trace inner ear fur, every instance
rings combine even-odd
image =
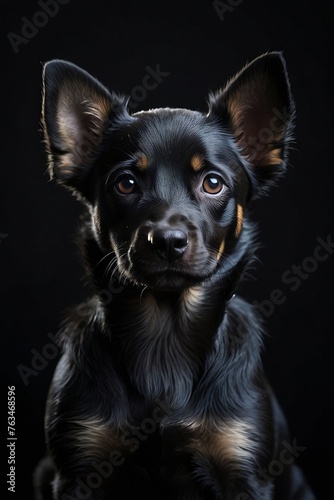
[[[294,105],[292,97],[284,59],[280,52],[272,52],[259,57],[247,65],[229,81],[225,87],[209,97],[209,115],[214,115],[232,132],[236,143],[242,155],[250,166],[252,173],[259,182],[261,188],[265,188],[274,179],[285,170],[288,146],[292,138],[291,133],[293,125],[294,112]]]
[[[42,123],[45,143],[49,159],[49,169],[50,175],[65,184],[75,187],[87,174],[90,166],[101,148],[106,130],[120,115],[126,115],[126,99],[108,91],[102,84],[88,73],[70,62],[58,60],[54,60],[45,64],[43,72],[43,90]]]

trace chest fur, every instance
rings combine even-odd
[[[206,357],[212,348],[219,323],[212,307],[204,307],[205,299],[203,291],[194,288],[186,292],[181,296],[159,300],[151,294],[144,295],[139,302],[129,301],[123,306],[121,318],[114,327],[112,334],[114,341],[122,352],[122,357],[133,386],[146,398],[153,400],[161,398],[168,401],[173,407],[184,406],[189,399],[203,367]]]

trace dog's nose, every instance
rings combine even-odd
[[[179,229],[165,228],[156,228],[158,229],[151,230],[148,235],[148,239],[160,256],[170,261],[175,260],[182,256],[186,249],[188,243],[188,239],[187,235],[184,231]]]

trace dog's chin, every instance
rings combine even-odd
[[[158,273],[158,272],[149,274],[136,278],[136,281],[142,285],[151,289],[157,292],[181,292],[186,289],[203,283],[207,276],[203,276],[173,271],[166,271]]]

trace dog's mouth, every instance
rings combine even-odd
[[[146,224],[137,229],[128,243],[121,246],[123,252],[116,252],[118,268],[122,275],[135,284],[161,291],[180,291],[193,286],[201,284],[214,273],[217,266],[217,254],[210,250],[204,241],[202,232],[193,225],[189,227],[180,224],[176,227],[168,224],[163,224],[154,226]]]
[[[145,275],[136,277],[136,281],[142,285],[157,291],[180,291],[190,287],[202,284],[207,277],[206,275],[192,274],[188,272],[183,272],[169,269],[158,272],[147,272]]]
[[[181,256],[176,260],[169,261],[154,253],[131,251],[131,250],[119,260],[119,268],[124,276],[135,284],[147,287],[159,291],[181,291],[187,288],[201,284],[213,274],[217,266],[217,260],[212,257],[208,252],[204,250],[190,253],[190,255]]]

